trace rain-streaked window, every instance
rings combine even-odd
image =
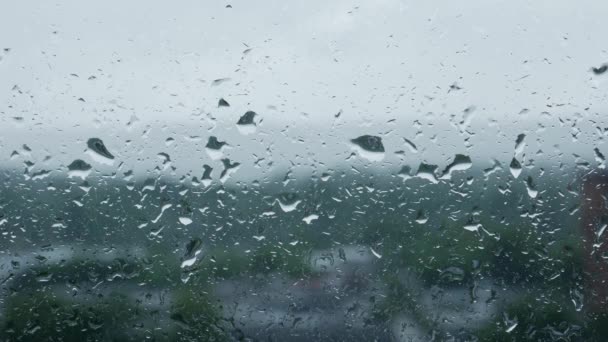
[[[606,42],[608,3],[601,1],[349,1],[96,1],[6,1],[0,16],[0,341],[608,341],[608,143],[608,46]]]

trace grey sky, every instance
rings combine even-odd
[[[157,152],[168,152],[180,170],[200,168],[207,158],[202,148],[211,134],[233,145],[225,154],[252,170],[254,160],[264,157],[277,163],[330,164],[348,158],[351,151],[347,140],[363,134],[382,135],[388,151],[385,161],[397,169],[401,162],[416,164],[423,160],[445,163],[455,153],[468,153],[487,164],[492,156],[502,161],[511,159],[515,135],[525,131],[530,141],[529,155],[541,148],[548,158],[561,152],[592,156],[592,148],[603,144],[593,126],[606,126],[606,75],[595,77],[588,69],[608,61],[608,51],[605,43],[608,3],[603,1],[336,1],[191,1],[187,2],[115,1],[11,2],[0,15],[0,47],[11,51],[0,51],[0,134],[4,159],[26,142],[41,161],[44,154],[53,155],[59,166],[81,157],[87,138],[98,135],[131,168],[158,165]],[[246,110],[258,111],[262,120],[255,136],[241,136],[233,125]],[[422,148],[418,156],[394,157],[393,151],[406,150],[401,137],[415,141]],[[470,148],[462,131],[463,109],[475,106],[469,129]],[[584,133],[572,140],[571,133],[575,112],[582,113],[575,125]],[[223,96],[232,107],[218,110],[217,100]],[[211,82],[222,77],[231,79],[214,87]],[[178,141],[169,148],[164,143],[168,136]],[[200,136],[200,141],[184,140],[184,136]],[[463,89],[449,92],[452,83]]]

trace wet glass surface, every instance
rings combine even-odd
[[[390,0],[358,2],[340,0],[331,2],[116,2],[13,2],[0,15],[0,256],[0,341],[17,341],[600,341],[608,339],[608,173],[606,165],[608,50],[602,45],[608,2],[524,1],[421,2]]]

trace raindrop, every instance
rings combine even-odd
[[[186,226],[191,224],[193,222],[191,218],[185,217],[179,217],[179,222],[184,225]]]
[[[600,75],[604,73],[608,70],[608,64],[603,64],[599,67],[593,67],[591,68],[592,72],[596,75]]]
[[[105,145],[101,139],[97,138],[90,138],[87,142],[88,152],[91,157],[96,161],[101,163],[112,164],[114,157],[107,149]]]
[[[457,171],[462,171],[471,168],[472,164],[470,157],[462,154],[456,154],[453,162],[448,165],[443,172],[442,179],[450,179],[452,172]]]
[[[163,214],[166,210],[172,207],[172,204],[168,203],[166,203],[161,207],[161,211],[157,217],[150,222],[155,223],[157,223],[159,221]]]
[[[411,178],[412,178],[410,166],[403,166],[397,175],[403,179],[403,181],[405,181]]]
[[[420,224],[424,224],[428,222],[428,217],[425,212],[424,210],[420,209],[417,214],[416,221],[416,222]]]
[[[531,198],[536,198],[538,194],[538,192],[531,176],[528,176],[526,182],[526,187],[528,194]]]
[[[218,107],[230,107],[230,105],[225,99],[221,98],[218,102]]]
[[[519,178],[517,177],[521,174],[522,168],[522,167],[520,163],[517,159],[513,158],[510,164],[510,171],[514,178]]]
[[[162,153],[158,153],[157,156],[158,157],[162,160],[163,165],[167,164],[171,162],[171,158],[170,157],[167,153],[161,152]]]
[[[68,177],[70,178],[75,177],[79,177],[83,179],[85,179],[90,173],[92,168],[91,165],[80,159],[77,159],[68,165]]]
[[[377,252],[372,248],[370,246],[370,250],[371,252],[376,258],[381,259],[382,257],[382,255]]]
[[[222,84],[223,83],[230,81],[230,78],[219,78],[221,79],[216,79],[212,81],[212,86],[217,86]]]
[[[297,209],[297,207],[301,202],[300,198],[299,200],[297,196],[297,195],[293,193],[284,193],[280,195],[279,195],[277,199],[277,201],[284,213],[285,212],[290,212],[296,209]]]
[[[505,312],[504,315],[504,323],[506,327],[505,332],[507,333],[511,333],[518,325],[518,321],[517,317],[515,317],[512,319],[511,320]]]
[[[415,144],[409,140],[405,138],[403,138],[404,141],[411,151],[411,152],[416,153],[418,152],[418,150]]]
[[[605,156],[600,152],[598,148],[594,148],[595,160],[599,163],[603,165],[605,161]]]
[[[466,223],[463,227],[465,230],[473,232],[478,232],[480,228],[483,228],[481,224],[472,222]]]
[[[445,269],[441,272],[440,277],[444,280],[451,282],[458,282],[463,280],[465,275],[465,273],[463,269],[458,267],[452,266]]]
[[[222,150],[227,144],[226,142],[220,141],[214,136],[210,136],[207,143],[205,148],[206,152],[209,156],[211,159],[216,160],[220,159],[223,155]]]
[[[525,135],[526,134],[519,134],[516,139],[515,146],[515,154],[516,156],[522,153],[525,146],[525,141],[524,143]]]
[[[36,276],[36,281],[43,283],[51,282],[53,274],[45,271],[44,271],[42,272]]]
[[[213,168],[208,165],[204,164],[203,167],[204,168],[203,175],[201,179],[201,184],[202,182],[203,186],[207,187],[211,184],[212,180],[211,174],[213,169]]]
[[[223,169],[220,175],[220,180],[222,183],[226,182],[230,175],[238,170],[240,163],[237,162],[231,163],[229,159],[225,158],[221,160],[225,168]]]
[[[581,311],[583,307],[584,303],[584,295],[579,291],[580,290],[575,288],[570,290],[570,297],[576,311]]]
[[[364,135],[350,140],[353,146],[361,156],[371,161],[378,161],[383,159],[385,150],[381,138],[377,136]]]
[[[248,111],[240,117],[237,123],[237,128],[241,134],[247,135],[250,134],[254,133],[256,129],[256,127],[255,118],[258,114],[252,111]]]
[[[186,246],[186,251],[182,259],[181,268],[192,267],[196,262],[199,255],[202,251],[202,240],[198,238],[190,240]]]
[[[424,163],[421,163],[417,171],[415,176],[418,178],[424,179],[429,181],[432,183],[438,183],[438,180],[436,176],[435,172],[437,168],[437,165],[433,165]]]
[[[489,168],[484,169],[484,175],[486,178],[497,171],[502,167],[499,161],[498,161],[494,159],[493,162],[493,166]]]
[[[319,217],[319,216],[315,214],[311,214],[303,218],[303,220],[306,224],[310,225],[312,222],[313,221],[318,219]]]
[[[33,180],[43,179],[48,177],[51,173],[51,171],[45,170],[40,170],[40,171],[32,173],[31,178]]]

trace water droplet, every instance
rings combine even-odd
[[[240,165],[241,164],[237,162],[231,163],[229,159],[226,158],[221,160],[224,166],[224,171],[223,169],[220,175],[220,182],[225,183],[231,174],[237,171]]]
[[[608,64],[603,64],[599,67],[593,67],[591,68],[592,72],[596,75],[600,75],[604,73],[608,70]]]
[[[525,146],[524,140],[525,138],[525,134],[519,134],[516,139],[515,146],[515,154],[516,156],[522,153]]]
[[[203,165],[204,170],[203,175],[201,179],[201,184],[202,182],[203,186],[207,187],[212,183],[212,179],[211,175],[213,168],[208,165],[204,164],[206,165]]]
[[[452,172],[457,171],[463,171],[468,169],[472,167],[472,162],[469,156],[464,155],[460,154],[457,154],[452,162],[447,166],[443,172],[442,179],[450,179]]]
[[[315,214],[311,214],[303,218],[303,221],[307,223],[306,224],[310,225],[311,224],[313,220],[317,220],[319,217],[319,216]]]
[[[36,280],[37,282],[46,283],[51,281],[52,279],[53,274],[45,271],[43,271],[36,276]]]
[[[415,144],[409,140],[405,138],[403,138],[404,141],[411,151],[411,152],[416,153],[418,152],[418,150]]]
[[[237,128],[241,134],[242,134],[246,135],[255,133],[256,129],[256,127],[255,118],[258,114],[252,111],[248,111],[240,117],[237,123]]]
[[[41,170],[31,174],[31,178],[30,176],[29,179],[36,180],[44,179],[51,175],[51,171],[45,170]]]
[[[97,162],[111,165],[113,162],[114,156],[110,153],[101,139],[97,138],[90,138],[87,142],[87,147],[88,147],[87,151],[90,156]]]
[[[218,107],[230,107],[230,105],[225,99],[221,98],[218,102]]]
[[[157,156],[158,157],[162,160],[163,165],[168,166],[168,165],[171,161],[171,159],[169,155],[167,153],[161,152],[162,153],[158,153]]]
[[[504,323],[506,328],[505,331],[507,333],[511,333],[518,325],[518,321],[517,317],[515,317],[512,319],[511,320],[505,312],[504,315]]]
[[[445,269],[441,272],[440,276],[443,280],[451,282],[459,282],[463,280],[465,275],[465,271],[462,268],[458,267],[452,266]]]
[[[90,173],[92,168],[91,165],[80,159],[77,159],[68,165],[68,177],[70,178],[75,177],[79,177],[83,179],[85,179]]]
[[[526,180],[526,187],[528,194],[531,198],[536,198],[538,194],[538,192],[536,189],[535,185],[531,176],[528,176]]]
[[[277,202],[278,202],[283,212],[290,212],[296,209],[297,209],[298,204],[302,203],[301,202],[298,198],[296,194],[292,193],[283,193],[277,198]]]
[[[399,172],[398,175],[400,177],[405,181],[411,178],[412,178],[411,172],[411,168],[408,166],[403,166]]]
[[[421,163],[417,171],[415,176],[418,178],[424,179],[429,181],[432,183],[438,183],[438,180],[436,176],[435,172],[437,168],[437,165],[433,165],[424,163]]]
[[[595,158],[596,161],[601,164],[600,168],[604,168],[605,167],[604,162],[605,164],[605,156],[600,152],[598,148],[594,148]]]
[[[472,222],[465,224],[463,227],[465,230],[473,232],[478,232],[481,227],[482,229],[482,225],[478,223],[475,223]]]
[[[416,222],[420,224],[424,224],[428,222],[428,217],[425,212],[424,210],[420,209],[417,214],[416,221]]]
[[[214,136],[210,136],[208,140],[207,144],[205,148],[206,152],[212,160],[217,160],[221,158],[222,158],[223,154],[222,150],[227,144],[226,142],[220,141]]]
[[[187,217],[179,217],[179,222],[184,225],[186,226],[191,224],[193,222],[191,218]]]
[[[522,167],[520,163],[517,159],[513,158],[510,164],[510,171],[514,178],[519,178],[517,177],[521,174],[522,168]]]
[[[194,239],[190,240],[186,246],[186,251],[182,259],[181,268],[192,267],[197,261],[198,256],[202,253],[202,240],[198,238]]]
[[[570,294],[571,300],[574,306],[575,310],[580,312],[582,309],[584,305],[584,295],[576,288],[570,290]]]
[[[231,80],[230,78],[219,78],[221,79],[216,79],[212,81],[212,86],[218,86],[222,84]]]
[[[374,250],[374,249],[370,247],[370,250],[371,252],[376,258],[381,259],[382,257],[382,255],[381,255]]]
[[[362,157],[371,161],[379,161],[383,159],[385,150],[381,138],[377,136],[368,135],[364,135],[351,140],[352,145],[353,143],[353,147]]]
[[[153,220],[151,222],[153,223],[157,223],[160,219],[165,211],[173,206],[171,205],[173,204],[166,203],[168,204],[164,204],[161,208],[161,211],[157,217]]]

